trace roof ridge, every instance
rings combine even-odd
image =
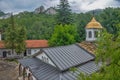
[[[75,45],[77,43],[73,44],[65,45],[59,46],[55,46],[47,47],[50,48],[57,48],[70,46]],[[43,48],[43,49],[47,49],[48,48]]]
[[[66,70],[67,69],[75,66],[78,65],[82,64],[91,60],[94,60],[95,58],[95,56],[89,52],[85,50],[85,49],[80,47],[80,46],[76,44],[72,44],[72,45],[55,47],[49,48],[44,48],[43,51],[50,59],[56,66],[56,67],[62,71]],[[64,55],[65,56],[64,54],[66,53],[61,54],[63,53],[60,51],[62,49],[58,49],[62,47],[63,50],[64,51],[66,51],[67,50],[63,48],[64,47],[70,48],[72,46],[73,49],[71,53],[71,50],[68,51],[68,48],[67,51],[70,55],[66,54],[66,56],[66,57],[61,56]],[[82,58],[79,59],[79,58],[75,56],[78,55],[80,57],[80,55],[83,56],[81,55],[86,56],[87,55],[92,56],[88,58],[90,59],[85,60],[81,60]],[[59,63],[62,63],[58,65],[59,64],[55,64],[58,63],[54,60],[58,60],[57,57],[65,58],[65,60],[65,62],[62,61],[61,59]],[[54,51],[51,52],[51,54],[52,53],[52,54],[51,55],[50,52],[48,52],[45,51],[48,50],[46,51],[50,50],[51,51],[51,49],[55,49],[53,48],[57,48],[58,52],[54,52],[53,54],[52,52]],[[69,60],[68,59],[68,58],[72,58],[73,61],[74,59],[75,61],[75,62],[74,64],[72,60],[72,62],[73,63],[69,63],[67,62],[71,61]],[[54,59],[50,56],[53,55],[55,54],[57,55],[55,55],[56,59]],[[76,53],[76,51],[74,55],[74,52],[75,50],[79,51]],[[81,50],[83,50],[83,51],[81,54],[80,49]],[[60,53],[60,54],[58,57],[57,54],[58,54]],[[65,64],[66,63],[68,64],[64,65],[62,64]],[[61,67],[62,65],[65,67]],[[76,60],[75,59],[75,58],[78,58]],[[80,52],[80,53],[79,55],[78,53]],[[85,51],[86,55],[84,53]],[[77,60],[78,60],[80,61],[76,61]],[[72,56],[73,54],[73,57]],[[67,60],[68,60],[68,61],[66,61]],[[69,66],[66,66],[67,65]]]

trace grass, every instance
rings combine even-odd
[[[18,60],[16,59],[5,59],[5,61],[12,62],[14,62],[18,64]]]

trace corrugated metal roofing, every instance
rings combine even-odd
[[[86,62],[94,59],[95,57],[93,55],[82,48],[79,46],[74,44],[72,45],[58,47],[46,48],[43,49],[43,50],[48,57],[52,60],[61,71],[67,70],[68,68],[79,65]]]
[[[36,58],[29,58],[27,59],[23,59],[18,61],[25,67],[28,67],[34,76],[34,78],[35,76],[37,80],[60,80],[58,79],[59,77],[59,72],[61,72],[54,67],[46,63],[45,63],[40,60]]]
[[[77,67],[77,71],[74,73],[70,71],[66,71],[62,72],[58,70],[54,67],[46,63],[42,62],[43,61],[36,59],[38,58],[31,58],[27,59],[19,60],[19,62],[23,65],[25,66],[23,67],[29,67],[31,71],[36,78],[38,80],[76,80],[77,77],[80,73],[81,72],[85,73],[90,74],[98,70],[98,68],[94,61],[91,61],[82,65],[80,65]]]
[[[98,69],[99,71],[99,67],[96,65],[94,61],[91,61],[83,65],[77,67],[77,71],[74,73],[70,71],[67,71],[63,73],[63,80],[76,80],[78,76],[81,72],[89,75],[97,71]]]
[[[22,65],[23,67],[27,67],[28,66],[34,65],[38,66],[39,64],[38,63],[40,62],[39,59],[35,58],[26,58],[18,60]]]

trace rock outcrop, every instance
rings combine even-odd
[[[52,14],[52,15],[57,13],[55,9],[56,8],[51,7],[49,8],[44,12],[47,14]]]
[[[35,13],[37,14],[42,13],[45,11],[44,6],[39,6],[41,7],[36,8],[34,12]]]
[[[53,15],[57,13],[55,8],[51,7],[45,10],[44,6],[39,6],[41,7],[36,8],[34,12],[36,14],[44,13],[45,14],[49,14]]]

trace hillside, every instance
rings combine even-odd
[[[95,9],[97,10],[92,10],[87,12],[87,13],[96,14],[94,15],[99,14],[103,12],[103,9]]]
[[[19,13],[19,14],[14,16],[15,22],[15,24],[17,24],[22,27],[26,27],[27,31],[27,39],[48,39],[50,38],[52,33],[53,33],[54,28],[56,25],[56,19],[55,21],[56,14],[53,15],[41,13],[42,14],[36,14],[32,12],[21,12],[23,13]],[[99,21],[102,25],[104,27],[111,33],[116,34],[118,25],[120,24],[120,8],[108,8],[104,10],[97,11],[97,14],[94,15],[97,21]],[[88,12],[86,13],[82,13],[76,14],[78,13],[73,13],[73,17],[74,21],[73,26],[74,24],[77,28],[80,38],[79,37],[78,41],[81,41],[85,39],[85,29],[84,29],[87,24],[91,19],[93,17],[93,13],[92,12]],[[0,20],[0,26],[2,30],[3,28],[5,32],[5,30],[8,25],[10,21],[9,17],[8,19],[2,20]]]
[[[0,10],[0,16],[6,15],[5,14],[5,13]]]

